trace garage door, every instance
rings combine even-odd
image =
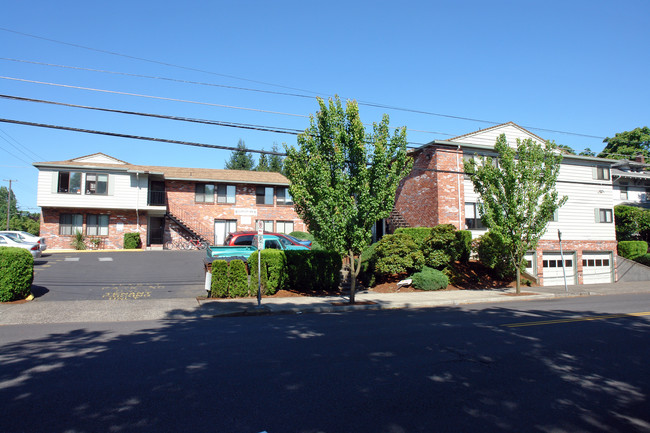
[[[613,282],[612,262],[610,253],[582,253],[583,279],[583,284],[609,283]]]
[[[547,286],[556,285],[564,285],[564,277],[562,265],[562,258],[560,253],[543,253],[543,285]],[[576,284],[575,279],[576,274],[575,267],[574,253],[564,253],[564,260],[566,271],[566,281],[568,285]]]

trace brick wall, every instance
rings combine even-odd
[[[464,198],[462,164],[462,151],[436,146],[430,146],[418,153],[414,161],[413,169],[409,175],[403,179],[397,191],[395,210],[400,213],[410,227],[430,227],[440,224],[452,224],[458,228],[464,229],[459,225],[459,221],[464,222]],[[460,193],[460,208],[459,205],[459,191]]]
[[[578,278],[578,284],[583,284],[583,275],[582,254],[592,252],[613,252],[613,266],[616,271],[616,265],[617,241],[591,241],[569,240],[562,240],[562,249],[564,253],[575,253],[576,266],[576,270]],[[538,276],[537,274],[539,284],[543,284],[543,252],[560,252],[560,246],[559,241],[541,240],[538,244],[536,257]],[[614,281],[618,279],[616,274]]]
[[[146,213],[140,211],[140,226],[138,230],[135,210],[90,209],[86,210],[65,208],[43,208],[41,213],[40,236],[46,237],[46,243],[49,249],[71,249],[71,242],[75,236],[60,235],[59,224],[59,219],[61,214],[81,214],[83,218],[83,233],[86,235],[87,225],[87,215],[91,214],[96,215],[109,215],[108,236],[87,236],[86,239],[95,238],[101,238],[100,249],[119,249],[123,248],[123,239],[124,233],[135,232],[140,232],[142,242],[146,244],[147,224]],[[86,242],[90,247],[90,242]],[[121,231],[117,229],[121,227]]]

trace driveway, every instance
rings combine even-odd
[[[118,251],[51,253],[46,251],[43,257],[35,260],[35,275],[32,291],[37,298],[52,301],[89,300],[124,300],[152,298],[157,299],[188,297],[194,297],[205,294],[203,263],[204,251]]]

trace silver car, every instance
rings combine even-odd
[[[38,243],[24,241],[16,235],[11,233],[4,233],[0,235],[0,246],[9,247],[17,247],[27,249],[32,255],[35,258],[41,257],[42,253],[39,247]]]
[[[44,237],[38,236],[27,232],[21,231],[8,231],[2,230],[4,231],[0,231],[0,234],[14,234],[23,240],[21,241],[29,242],[38,243],[40,251],[45,251],[47,248],[46,242]]]

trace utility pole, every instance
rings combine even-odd
[[[9,230],[10,216],[10,212],[11,196],[12,188],[11,190],[12,181],[19,181],[17,180],[7,179],[3,179],[4,181],[8,181],[9,183],[8,195],[7,208],[7,219],[6,230]]]

